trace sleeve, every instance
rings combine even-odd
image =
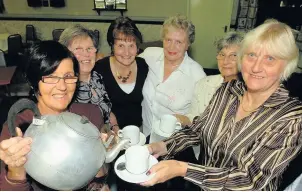
[[[7,179],[7,170],[6,165],[1,159],[1,164],[0,185],[0,190],[3,191],[29,191],[30,189],[30,183],[27,181],[26,180],[22,181],[11,181]],[[8,129],[7,123],[5,123],[2,128],[2,130],[0,138],[0,142],[11,137],[10,136]]]
[[[202,105],[201,103],[200,96],[204,94],[202,93],[207,90],[205,89],[204,85],[204,82],[206,78],[204,78],[197,82],[195,86],[193,95],[189,112],[187,115],[191,122],[193,121],[194,117],[201,115],[201,114],[204,110],[204,107],[202,110],[200,106]]]
[[[168,152],[166,156],[164,156],[164,159],[169,159],[173,158],[176,154],[182,151],[191,146],[200,144],[200,138],[203,127],[203,125],[206,120],[209,113],[205,112],[200,117],[199,116],[197,121],[193,122],[193,124],[184,128],[179,131],[175,132],[171,137],[163,141],[167,144],[166,145]],[[211,109],[208,106],[207,110]]]
[[[102,76],[99,74],[97,74],[99,78],[96,89],[94,89],[100,97],[99,99],[98,105],[101,110],[103,114],[104,120],[105,123],[109,123],[109,119],[111,111],[112,105],[112,104],[109,98],[107,91],[106,92],[105,87]],[[95,73],[97,73],[96,71]]]
[[[302,124],[301,120],[295,120],[284,122],[276,126],[270,131],[263,134],[256,142],[248,152],[239,159],[241,167],[232,167],[218,168],[194,164],[189,163],[185,179],[198,185],[205,190],[235,190],[239,191],[246,190],[261,190],[266,186],[268,182],[282,174],[282,173],[292,159],[297,155],[301,148],[301,132]]]

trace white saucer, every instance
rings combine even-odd
[[[174,132],[168,133],[164,132],[159,128],[160,122],[161,121],[155,121],[153,125],[153,129],[156,134],[163,137],[167,137],[167,138],[171,136],[176,130],[177,132],[176,128]]]
[[[117,165],[122,162],[125,162],[125,155],[123,155],[119,157],[115,163],[114,168],[114,169],[116,173],[121,179],[130,183],[141,183],[150,180],[155,174],[155,173],[148,176],[146,174],[147,171],[141,174],[135,175],[137,174],[133,174],[127,171],[126,169],[122,171],[117,170]],[[149,166],[148,170],[154,165],[158,163],[158,161],[154,156],[150,155],[149,160]]]

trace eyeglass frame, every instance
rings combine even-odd
[[[62,78],[64,81],[64,83],[69,84],[74,84],[78,82],[79,78],[76,76],[66,76],[62,77],[54,76],[42,76],[41,82],[42,81],[43,83],[50,84],[57,84]],[[45,78],[57,79],[58,80],[54,83],[45,82]],[[76,81],[72,83],[70,83],[66,82],[66,79],[76,79]]]
[[[236,61],[237,59],[237,54],[235,53],[231,53],[230,55],[226,55],[221,53],[219,53],[216,55],[216,59],[219,60],[224,60],[226,58],[230,59],[232,61]],[[223,58],[219,58],[220,55],[224,55]],[[233,58],[231,57],[232,55],[236,57]]]
[[[97,52],[97,48],[94,47],[94,46],[90,46],[92,47],[84,48],[78,47],[72,50],[74,51],[71,52],[78,54],[84,54],[84,50],[85,51],[90,54],[96,53]],[[88,51],[89,49],[94,50],[95,48],[95,51]],[[82,50],[79,52],[77,52],[77,50]]]

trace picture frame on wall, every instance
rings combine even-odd
[[[95,0],[95,8],[98,9],[105,9],[105,0]]]

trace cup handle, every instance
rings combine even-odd
[[[174,129],[179,130],[183,129],[182,128],[181,123],[180,122],[176,122],[176,128]]]
[[[118,130],[118,134],[117,132],[118,137],[123,137],[122,130]]]

